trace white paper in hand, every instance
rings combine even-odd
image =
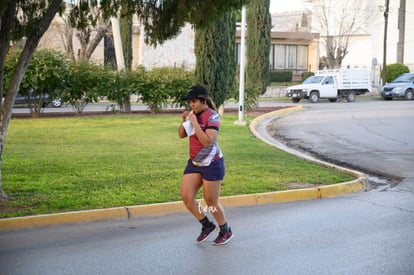
[[[195,134],[195,131],[193,126],[189,120],[186,120],[183,124],[183,126],[187,134],[187,136],[191,136],[191,135]]]

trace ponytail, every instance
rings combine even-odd
[[[207,96],[208,97],[199,97],[199,99],[203,104],[207,104],[210,109],[212,109],[217,112],[217,108],[215,104],[211,98]]]
[[[212,110],[217,111],[217,108],[215,104],[211,98],[209,97],[204,98],[206,99],[206,102],[209,108],[214,109]]]

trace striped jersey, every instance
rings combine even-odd
[[[205,147],[201,144],[196,134],[189,136],[190,149],[189,152],[191,161],[194,161],[203,163],[210,162],[214,159],[216,160],[222,157],[221,149],[218,147],[216,139],[210,146]],[[213,129],[218,131],[220,126],[220,117],[218,113],[212,109],[209,108],[201,113],[196,115],[199,124],[202,130],[205,131],[208,129]]]

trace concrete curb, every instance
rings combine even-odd
[[[301,110],[303,106],[298,106],[268,113],[258,117],[251,122],[249,127],[254,136],[269,144],[303,159],[317,163],[327,167],[335,169],[354,175],[358,179],[348,182],[312,188],[253,194],[235,196],[221,197],[220,201],[224,207],[248,206],[257,205],[324,198],[330,198],[346,194],[357,192],[365,188],[367,182],[367,176],[357,171],[341,167],[325,162],[318,160],[291,149],[268,137],[262,129],[259,135],[258,127],[263,121],[271,119],[281,114],[288,112]],[[79,211],[12,218],[0,219],[0,231],[12,230],[62,224],[75,223],[115,219],[128,219],[136,217],[142,217],[162,215],[187,211],[182,202],[172,202],[155,204],[119,207],[95,210]]]

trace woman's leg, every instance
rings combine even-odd
[[[221,189],[221,181],[211,181],[203,180],[203,190],[204,200],[207,205],[209,210],[212,214],[219,226],[225,225],[226,221],[226,217],[223,208],[219,202],[219,198]]]
[[[201,220],[206,216],[199,209],[198,203],[196,200],[196,196],[197,192],[201,187],[203,183],[202,176],[198,173],[187,174],[183,175],[181,186],[181,195],[183,202],[188,210],[192,213],[197,220]]]

